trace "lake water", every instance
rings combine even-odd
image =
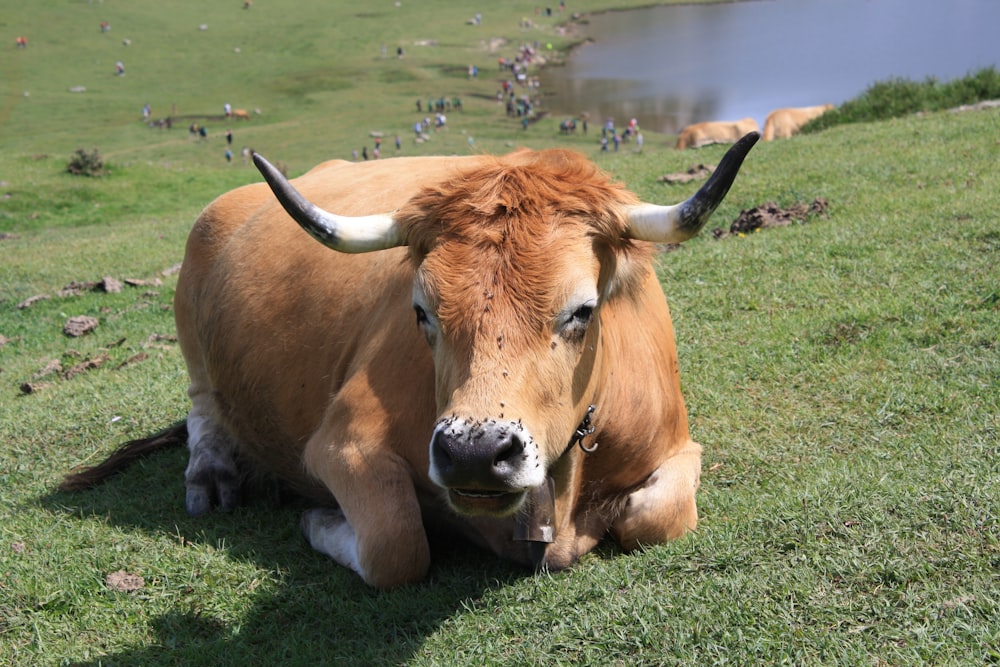
[[[596,41],[575,49],[566,67],[548,69],[543,76],[546,108],[558,116],[589,112],[592,124],[613,116],[619,125],[635,116],[642,126],[671,134],[693,122],[754,117],[762,127],[766,114],[777,107],[838,104],[863,92],[872,83],[897,76],[921,81],[930,76],[945,81],[987,66],[1000,66],[1000,0],[755,0],[722,4],[665,6],[592,15],[581,30]]]

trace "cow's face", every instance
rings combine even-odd
[[[536,225],[524,225],[515,216],[503,223],[496,244],[482,237],[446,240],[435,247],[420,263],[414,285],[415,317],[431,348],[436,370],[436,392],[439,416],[430,444],[430,479],[446,489],[450,505],[466,514],[506,515],[520,508],[528,490],[543,483],[552,464],[560,457],[587,408],[588,387],[592,381],[599,336],[599,310],[603,299],[602,260],[585,225],[562,222],[540,236]]]

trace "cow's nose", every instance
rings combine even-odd
[[[527,441],[516,425],[487,427],[441,426],[435,431],[431,444],[431,462],[437,481],[448,488],[464,488],[490,490],[513,490],[527,460]]]

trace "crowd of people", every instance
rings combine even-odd
[[[509,119],[516,120],[522,130],[528,130],[532,123],[544,117],[542,86],[539,70],[546,60],[542,53],[553,45],[536,42],[521,42],[512,56],[497,57],[498,85],[495,101]],[[448,130],[448,114],[464,109],[462,100],[458,95],[418,98],[415,103],[416,111],[422,117],[413,124],[414,142],[428,141],[434,133]],[[623,129],[616,128],[614,119],[608,119],[601,127],[600,152],[619,151],[621,144],[635,140],[636,151],[641,152],[644,140],[634,117]],[[371,137],[373,141],[366,141],[360,148],[352,151],[352,157],[356,160],[379,159],[383,154],[382,137],[374,132]],[[585,113],[576,117],[567,117],[560,122],[559,129],[562,134],[574,134],[580,129],[585,136],[588,131],[588,119]],[[173,125],[170,115],[164,120],[153,120],[150,105],[146,104],[142,109],[143,120],[152,127],[169,128]],[[208,141],[208,128],[203,124],[191,123],[188,128],[191,135],[202,141]],[[233,131],[226,128],[225,135],[224,159],[229,163],[233,160]],[[481,73],[478,65],[470,64],[467,69],[469,80],[479,79]],[[233,118],[235,113],[227,101],[223,106],[224,118]],[[535,15],[551,16],[554,11],[550,8],[536,7]],[[121,60],[115,63],[115,75],[124,77],[125,67]],[[400,134],[394,134],[393,143],[397,153],[403,149]],[[520,23],[522,30],[532,28],[533,22],[525,16]],[[27,37],[17,37],[17,48],[27,48]],[[101,32],[110,32],[110,24],[104,20],[100,25]],[[244,147],[241,151],[244,161],[248,161],[250,150]],[[477,15],[473,25],[482,24],[482,15]],[[558,11],[565,11],[565,2],[560,2]],[[401,46],[396,57],[402,57]],[[245,8],[249,8],[252,3],[246,2]],[[468,144],[474,144],[471,135]],[[383,56],[387,49],[383,46]]]

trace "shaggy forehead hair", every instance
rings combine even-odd
[[[627,239],[623,207],[637,199],[580,154],[558,149],[538,152],[524,151],[489,159],[484,165],[420,192],[396,217],[405,230],[413,261],[424,267],[420,274],[426,291],[440,297],[438,317],[443,327],[456,336],[470,336],[495,314],[513,322],[506,329],[510,335],[543,335],[554,313],[560,277],[553,260],[566,254],[572,244],[587,243],[587,251],[597,257],[603,271],[614,271],[616,262],[635,254],[646,256],[647,244],[635,244]]]

